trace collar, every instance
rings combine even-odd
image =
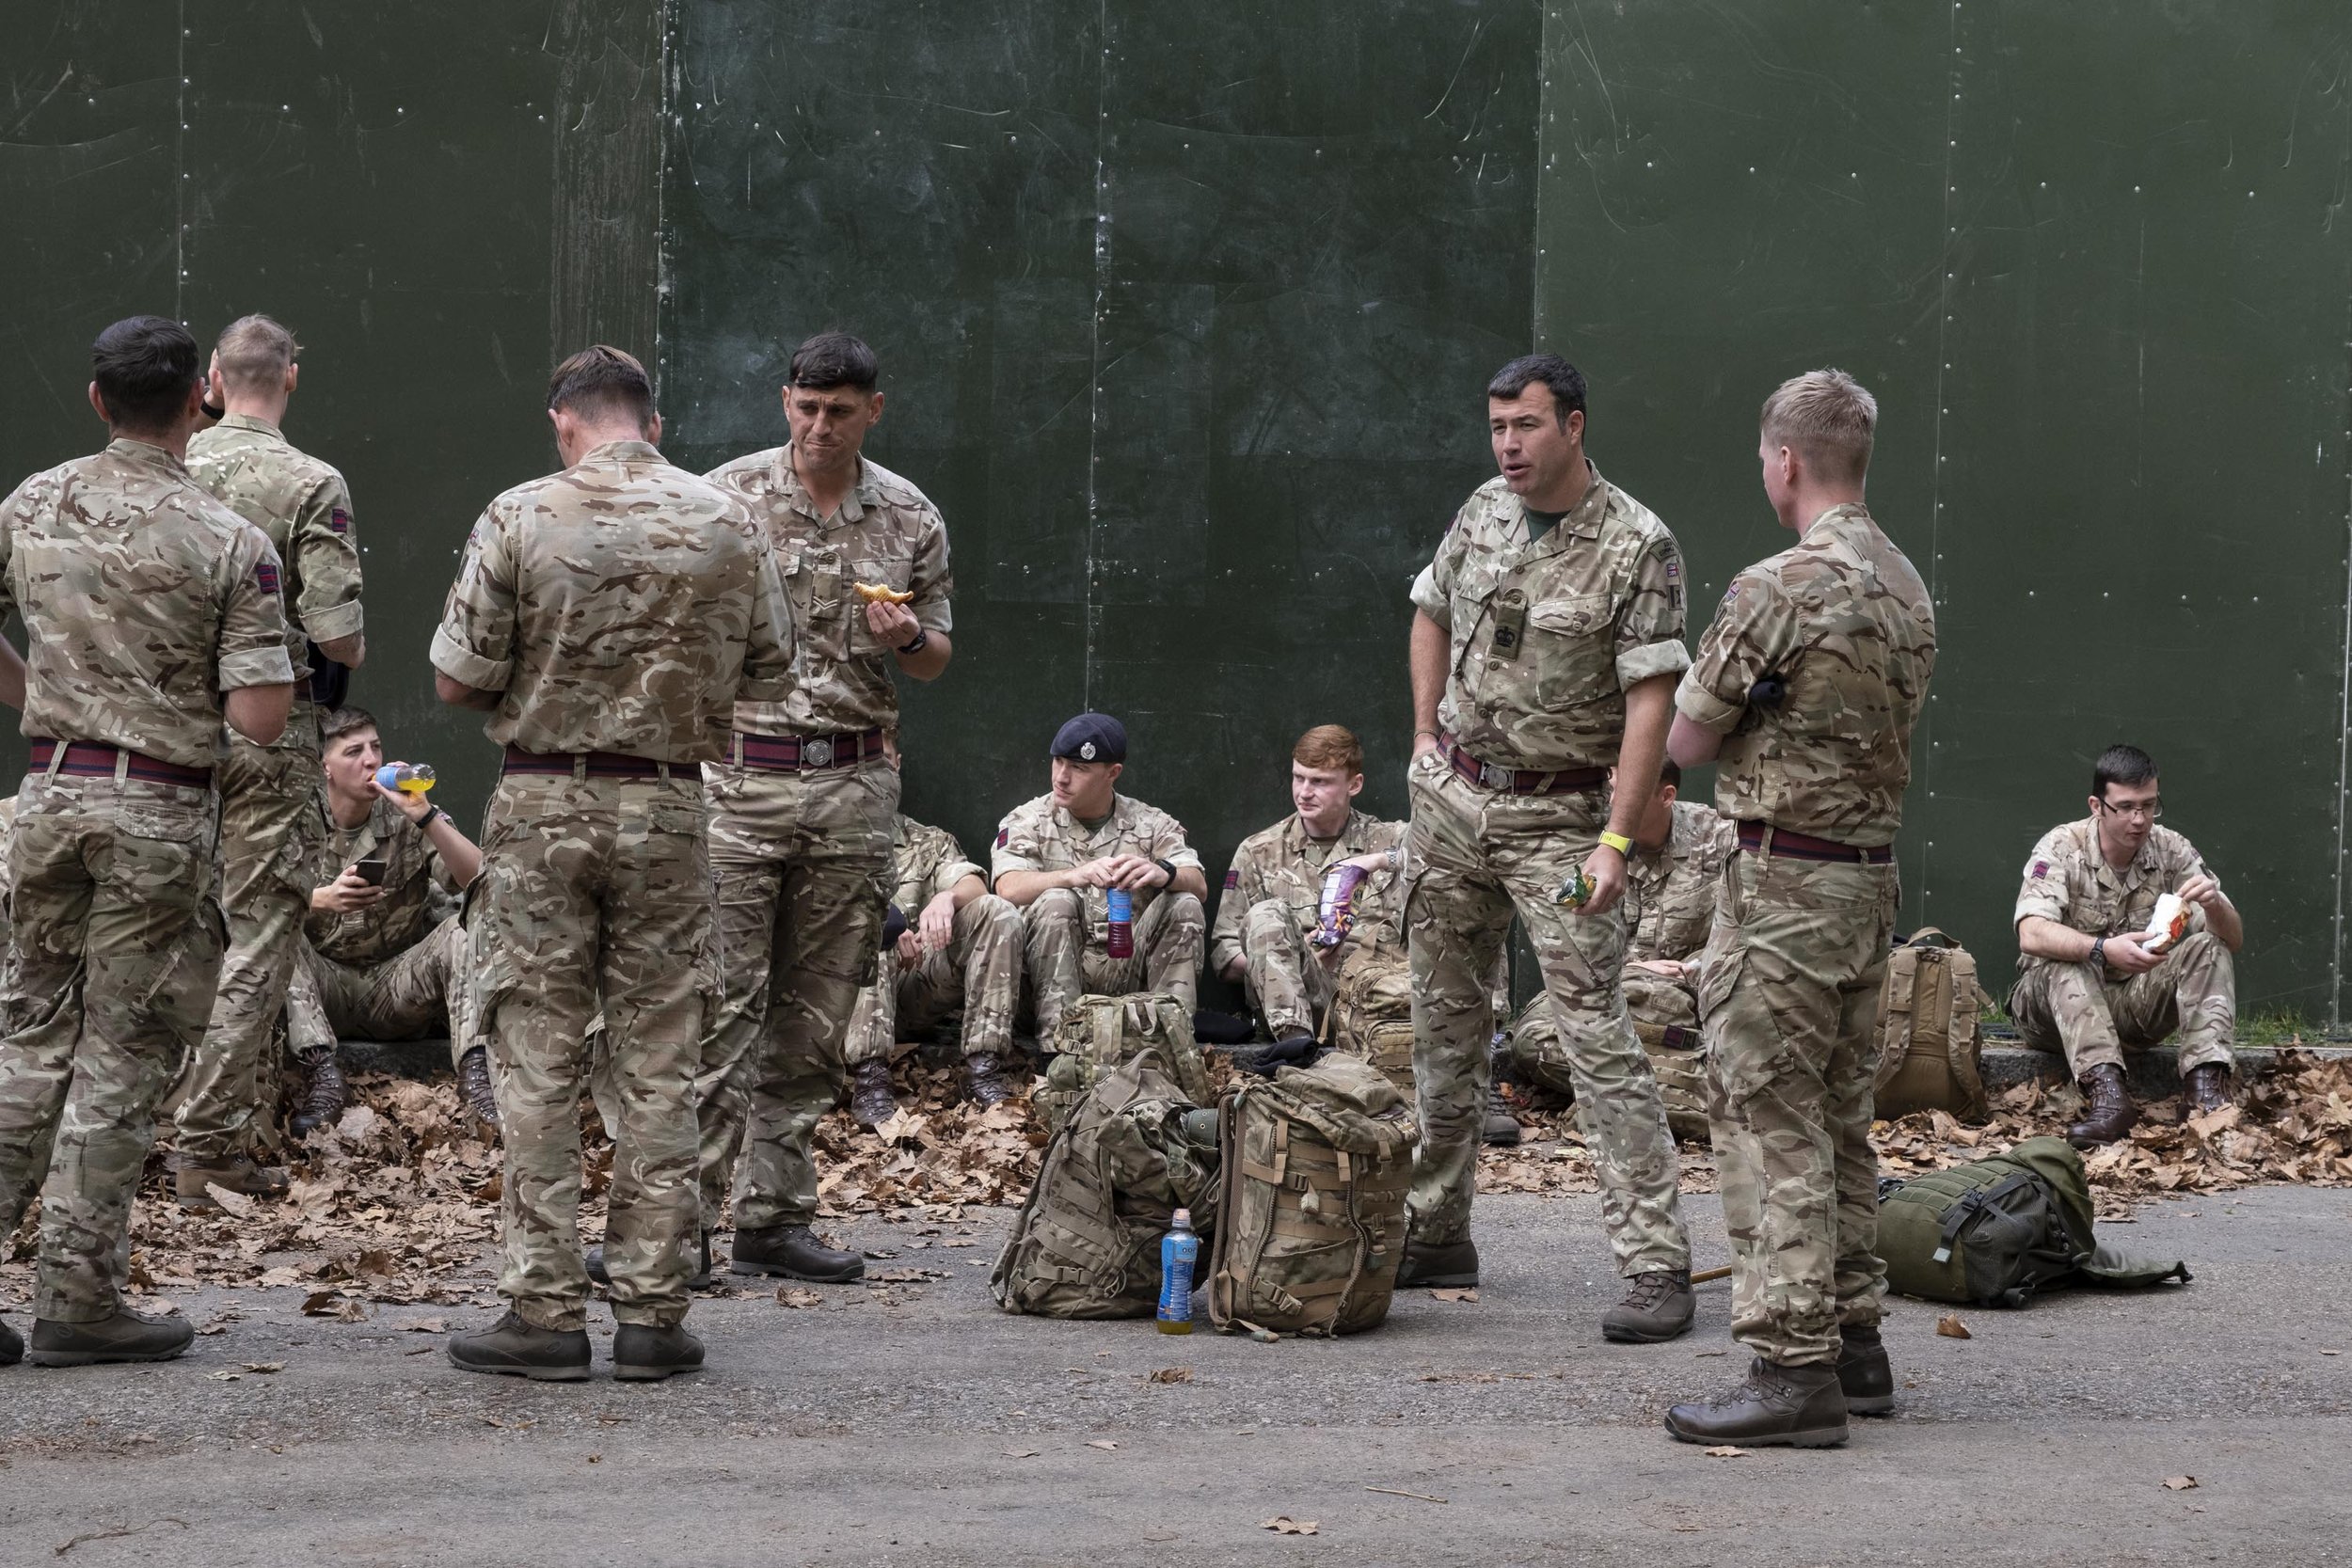
[[[1308,833],[1303,819],[1295,810],[1283,823],[1281,838],[1285,848],[1294,855],[1303,855],[1309,847],[1327,843],[1335,853],[1359,853],[1369,819],[1359,809],[1351,807],[1340,833],[1328,841],[1315,839]]]
[[[2120,872],[2106,859],[2099,836],[2097,816],[2083,818],[2079,826],[2087,849],[2088,859],[2094,868],[2097,880],[2104,886],[2126,892],[2134,890],[2155,870],[2155,832],[2153,829],[2130,862]]]
[[[1523,552],[1523,559],[1535,560],[1564,551],[1570,540],[1587,542],[1599,538],[1611,497],[1610,486],[1587,457],[1588,485],[1581,500],[1540,540],[1530,543],[1527,539],[1527,507],[1523,499],[1513,495],[1514,506],[1509,517],[1509,534]]]
[[[662,462],[660,452],[652,443],[639,438],[607,441],[592,449],[581,457],[577,467],[595,465],[615,465],[635,462]]]
[[[186,471],[183,462],[161,445],[136,437],[119,436],[111,439],[104,451],[105,455],[140,467],[178,475],[184,475]]]
[[[1090,829],[1067,809],[1057,803],[1052,806],[1052,816],[1057,824],[1073,836],[1091,841],[1117,828],[1125,814],[1127,799],[1115,791],[1110,812],[1098,826]]]
[[[775,478],[778,491],[788,506],[828,529],[862,521],[867,509],[879,503],[879,497],[874,487],[871,465],[861,454],[858,459],[857,478],[844,496],[837,511],[830,515],[820,515],[813,499],[792,465],[793,447],[789,442],[778,451]]]
[[[1852,523],[1873,524],[1874,520],[1865,503],[1857,501],[1835,505],[1820,513],[1802,531],[1801,539],[1805,542],[1813,542],[1818,534],[1838,531]]]
[[[224,430],[245,430],[256,432],[282,440],[282,432],[277,424],[257,416],[238,413],[229,413],[217,421],[214,428]]]

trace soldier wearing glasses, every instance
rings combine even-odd
[[[2045,1049],[2060,1046],[2090,1103],[2084,1117],[2068,1129],[2071,1142],[2087,1148],[2123,1138],[2139,1115],[2126,1093],[2122,1052],[2153,1045],[2179,1031],[2179,1067],[2195,1108],[2211,1111],[2228,1103],[2235,1010],[2233,958],[2244,941],[2243,921],[2185,837],[2155,822],[2163,812],[2156,764],[2139,748],[2116,744],[2096,761],[2090,816],[2051,830],[2037,843],[2027,862],[2015,912],[2022,967],[2008,1007],[2027,1041]],[[2152,933],[2158,898],[2177,893],[2188,916],[2186,933],[2169,941]]]

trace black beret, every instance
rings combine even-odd
[[[1119,721],[1106,715],[1089,712],[1068,721],[1056,734],[1049,755],[1090,763],[1123,762],[1127,748],[1127,735]]]

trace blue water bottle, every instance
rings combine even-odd
[[[1170,1228],[1164,1238],[1162,1247],[1163,1283],[1156,1314],[1158,1331],[1163,1334],[1189,1334],[1194,1330],[1191,1310],[1194,1268],[1200,1244],[1187,1208],[1174,1210]]]

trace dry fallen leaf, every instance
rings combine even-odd
[[[1169,1367],[1155,1370],[1148,1374],[1146,1381],[1154,1384],[1190,1384],[1196,1379],[1192,1369],[1181,1367]]]
[[[2181,1475],[2168,1478],[2162,1483],[2167,1490],[2181,1491],[2199,1488],[2200,1483],[2194,1476]]]
[[[242,1219],[250,1219],[257,1212],[257,1206],[250,1196],[215,1183],[207,1183],[207,1194],[227,1213]]]
[[[1313,1535],[1319,1533],[1319,1522],[1314,1520],[1295,1520],[1286,1515],[1279,1515],[1262,1522],[1261,1528],[1280,1534]]]
[[[782,1287],[775,1293],[775,1299],[782,1305],[794,1310],[821,1307],[825,1299],[821,1292],[795,1287]]]
[[[1723,1445],[1708,1448],[1704,1450],[1706,1456],[1719,1458],[1749,1457],[1752,1451],[1731,1445]]]
[[[442,1333],[447,1331],[448,1323],[445,1318],[436,1316],[410,1321],[398,1325],[399,1332],[421,1333]]]
[[[281,1371],[284,1368],[284,1362],[249,1362],[243,1364],[244,1370],[248,1372],[265,1374]]]
[[[1476,1287],[1465,1288],[1446,1288],[1431,1289],[1429,1294],[1433,1299],[1442,1302],[1474,1304],[1480,1300]]]
[[[1117,1441],[1104,1439],[1088,1440],[1086,1447],[1105,1450],[1115,1450],[1119,1449],[1120,1445]]]
[[[1968,1339],[1974,1337],[1957,1313],[1944,1313],[1938,1320],[1936,1330],[1937,1336],[1960,1339]]]
[[[1023,1459],[1038,1456],[1039,1450],[1032,1449],[1002,1449],[1002,1455],[1009,1458]]]

